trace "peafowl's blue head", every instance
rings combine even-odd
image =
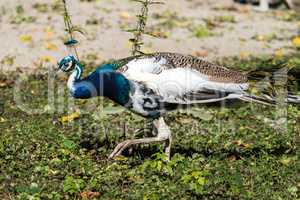
[[[59,69],[65,72],[69,72],[73,70],[74,70],[74,69],[76,65],[77,61],[75,57],[71,55],[65,57],[57,64],[59,65]]]

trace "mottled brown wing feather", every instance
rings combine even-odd
[[[205,75],[209,77],[210,80],[218,82],[229,83],[246,83],[247,81],[247,76],[243,74],[240,72],[229,69],[209,62],[203,59],[194,56],[188,55],[183,55],[175,53],[168,53],[158,52],[160,53],[155,53],[147,56],[151,57],[155,56],[158,60],[164,57],[167,61],[167,67],[172,68],[189,68],[194,69]]]

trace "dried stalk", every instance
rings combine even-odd
[[[138,15],[137,16],[138,19],[136,29],[128,30],[128,32],[133,32],[134,34],[134,38],[131,38],[130,41],[131,42],[133,43],[132,50],[132,55],[134,56],[140,54],[144,54],[141,52],[141,48],[144,43],[143,42],[143,35],[146,34],[145,31],[146,26],[148,18],[149,9],[149,5],[158,4],[162,4],[162,2],[154,2],[151,0],[131,0],[142,4],[141,13]]]

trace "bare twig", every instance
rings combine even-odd
[[[79,61],[79,57],[78,52],[76,46],[75,46],[77,42],[74,38],[73,32],[78,31],[73,25],[67,8],[67,4],[66,0],[62,0],[64,8],[64,20],[66,32],[68,33],[70,38],[68,42],[67,42],[64,44],[72,48],[73,48],[77,58]]]
[[[141,48],[143,44],[143,35],[146,34],[145,30],[147,22],[149,9],[149,5],[158,4],[164,4],[161,2],[155,2],[151,0],[131,0],[142,4],[141,12],[138,16],[137,14],[138,21],[137,24],[136,29],[128,30],[128,32],[133,32],[134,34],[134,38],[131,38],[130,40],[133,44],[132,51],[132,55],[134,56],[138,54],[143,54],[143,52],[141,52]]]

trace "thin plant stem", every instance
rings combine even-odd
[[[131,0],[142,4],[140,14],[137,15],[138,20],[137,23],[136,29],[131,30],[128,32],[132,32],[134,33],[134,37],[131,39],[129,40],[133,43],[132,48],[132,55],[134,56],[140,54],[144,54],[141,52],[141,48],[144,43],[143,42],[143,36],[145,33],[145,31],[147,23],[149,11],[149,5],[158,4],[162,4],[162,2],[155,2],[151,0]]]
[[[69,34],[70,40],[74,40],[73,32],[73,28],[74,28],[72,23],[70,15],[67,8],[67,4],[66,0],[62,0],[64,8],[64,18],[65,28],[68,34]],[[79,57],[77,49],[75,45],[73,45],[69,48],[73,48],[76,56],[79,62]]]

